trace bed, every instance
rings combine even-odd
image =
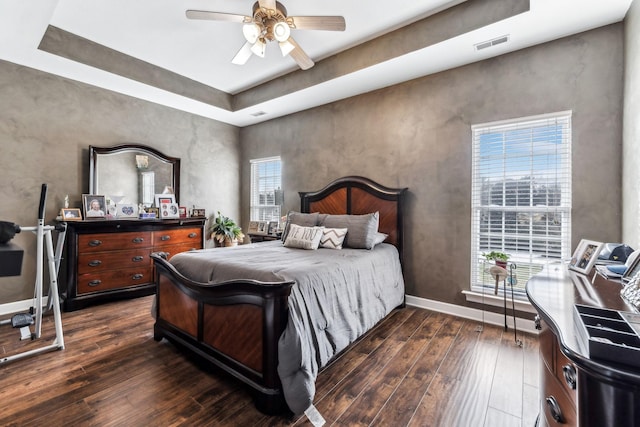
[[[316,375],[331,360],[397,307],[404,305],[404,284],[402,276],[403,231],[402,203],[406,188],[388,188],[366,178],[353,176],[338,179],[317,192],[300,192],[302,218],[318,212],[323,220],[342,218],[360,218],[377,214],[378,231],[387,235],[385,240],[369,250],[352,248],[307,250],[285,247],[281,241],[263,242],[229,248],[206,249],[176,255],[168,261],[160,254],[151,254],[155,265],[157,291],[155,307],[154,340],[165,338],[190,351],[242,381],[253,390],[256,408],[267,414],[280,413],[288,409],[299,415],[313,403]]]

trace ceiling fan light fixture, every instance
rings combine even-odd
[[[287,40],[278,43],[281,50],[283,57],[286,56],[292,52],[295,48],[295,47],[292,43]]]
[[[259,25],[253,22],[251,23],[247,23],[243,25],[243,34],[246,40],[250,43],[255,44],[262,31]]]
[[[286,22],[282,21],[273,25],[273,34],[275,39],[279,42],[284,42],[288,40],[290,36],[291,31],[289,26]]]
[[[255,55],[260,57],[263,58],[265,57],[266,45],[266,44],[262,39],[258,39],[253,45],[251,48],[251,50]]]

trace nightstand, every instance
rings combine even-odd
[[[254,243],[267,241],[280,240],[281,238],[282,233],[280,232],[275,235],[271,234],[257,234],[249,233],[248,235],[250,239],[251,243]]]

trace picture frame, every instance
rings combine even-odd
[[[82,211],[78,208],[62,208],[60,214],[61,217],[63,221],[78,221],[83,219]]]
[[[154,214],[153,217],[154,218],[159,218],[159,209],[156,207],[147,207],[144,211],[148,214]]]
[[[84,217],[86,219],[98,219],[106,217],[107,208],[106,203],[106,199],[105,195],[82,194],[82,198]]]
[[[634,277],[640,273],[640,256],[636,256],[632,262],[631,262],[626,270],[622,276],[621,279],[623,283],[627,283],[631,281]]]
[[[161,209],[161,205],[164,204],[176,203],[175,196],[174,194],[155,194],[155,206]]]
[[[278,231],[279,223],[278,221],[269,221],[268,224],[267,230],[267,234],[272,235],[276,235]]]
[[[195,208],[193,208],[191,213],[191,217],[196,218],[202,218],[206,217],[206,213],[205,209]]]
[[[187,216],[187,208],[184,206],[179,206],[179,217],[182,218],[186,218]]]
[[[249,222],[248,233],[252,234],[256,234],[258,233],[259,223],[261,221],[251,221]]]
[[[178,204],[174,203],[162,203],[160,207],[160,218],[164,219],[168,219],[179,218],[179,208]]]
[[[138,218],[138,206],[131,204],[116,204],[116,217],[121,218]]]
[[[577,272],[588,275],[596,262],[600,251],[604,243],[585,239],[582,239],[576,248],[569,263],[568,268]]]

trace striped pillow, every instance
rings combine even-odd
[[[322,236],[320,242],[320,247],[332,249],[341,249],[347,233],[348,229],[346,228],[325,228]]]

